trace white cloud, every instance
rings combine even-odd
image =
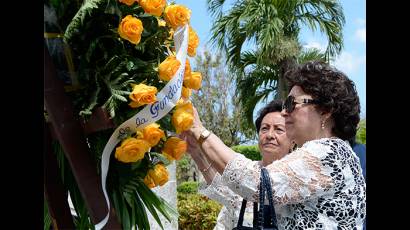
[[[359,26],[366,26],[366,19],[360,18],[356,18],[355,20],[355,24]]]
[[[308,42],[305,46],[304,44],[304,48],[308,49],[310,48],[314,48],[318,49],[323,52],[326,50],[326,45],[324,45],[316,41],[312,41]]]
[[[345,51],[343,51],[334,62],[330,63],[340,70],[349,76],[354,74],[361,66],[366,64],[366,55],[362,56],[355,55],[349,52]]]
[[[359,40],[360,41],[365,43],[366,41],[366,28],[362,28],[355,31],[355,38]]]

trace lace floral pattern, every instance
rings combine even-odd
[[[225,185],[221,179],[221,174],[217,173],[214,178],[212,182],[209,186],[201,185],[199,193],[204,195],[222,204],[223,206],[219,214],[217,219],[217,223],[214,230],[220,230],[231,229],[237,225],[239,217],[239,214],[242,203],[243,198],[234,192]],[[243,226],[252,226],[253,218],[253,202],[248,202],[245,210]]]
[[[308,142],[280,160],[274,162],[266,167],[270,175],[279,229],[361,229],[365,215],[365,183],[361,170],[359,160],[347,142],[337,138],[325,138]],[[234,192],[251,202],[258,200],[258,190],[260,171],[258,164],[240,155],[236,155],[227,165],[221,177],[222,183],[227,186]]]

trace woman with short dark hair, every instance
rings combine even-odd
[[[293,145],[286,135],[285,124],[285,119],[281,116],[282,104],[282,100],[273,100],[260,110],[258,117],[255,122],[258,135],[258,145],[262,160],[254,162],[260,166],[266,166],[270,164],[274,161],[282,158],[291,151]],[[207,183],[207,186],[202,186],[200,193],[222,204],[223,206],[218,216],[214,230],[232,229],[236,226],[239,218],[240,210],[243,199],[224,184],[221,180],[221,176],[212,166],[201,152],[197,145],[193,146],[189,145],[188,150],[199,168]],[[253,202],[247,202],[245,210],[243,226],[252,226],[253,222]],[[266,212],[266,216],[271,214]],[[269,209],[264,210],[269,211]]]

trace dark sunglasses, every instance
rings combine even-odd
[[[305,99],[301,99],[295,100],[297,99],[293,96],[288,96],[286,100],[283,102],[282,106],[282,110],[284,110],[288,113],[292,113],[294,111],[296,104],[317,104],[320,102],[316,99],[309,99],[303,98]]]

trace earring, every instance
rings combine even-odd
[[[324,130],[325,128],[325,120],[323,120],[321,125],[321,129]]]

